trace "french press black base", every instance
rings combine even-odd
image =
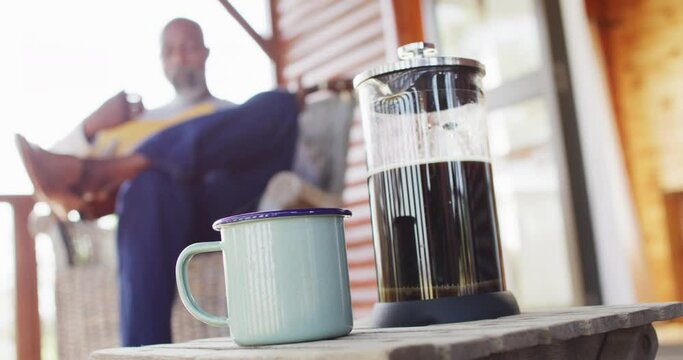
[[[511,292],[507,291],[496,292],[472,295],[425,300],[377,303],[373,309],[372,318],[374,327],[399,327],[422,326],[433,324],[452,323],[496,318],[519,314],[519,308],[515,298]]]

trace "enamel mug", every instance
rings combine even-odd
[[[200,321],[216,326],[229,326],[234,341],[240,345],[260,345],[299,342],[332,338],[346,335],[352,330],[352,316],[343,222],[344,218],[351,215],[350,210],[317,208],[259,212],[232,216],[216,221],[212,227],[221,233],[221,241],[191,244],[181,253],[176,264],[176,278],[181,300],[190,313]],[[229,317],[212,315],[201,308],[192,295],[187,280],[187,264],[195,254],[222,251],[226,284],[226,293]]]

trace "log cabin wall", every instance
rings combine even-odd
[[[335,76],[352,77],[361,72],[385,62],[386,46],[383,27],[382,6],[378,0],[272,0],[271,5],[274,33],[278,50],[278,82],[286,84],[301,77],[304,84],[311,85]],[[359,113],[357,110],[351,131],[344,197],[345,206],[355,214],[347,222],[346,234],[354,317],[360,317],[368,314],[377,299],[376,279],[371,232],[368,192],[366,182],[365,151]]]
[[[599,36],[604,53],[621,143],[627,166],[632,190],[636,204],[643,238],[643,251],[649,272],[646,283],[650,288],[639,288],[639,300],[644,301],[683,299],[683,268],[674,266],[680,261],[672,251],[681,247],[680,227],[671,224],[671,216],[678,217],[673,221],[683,222],[682,218],[673,210],[676,201],[664,194],[679,193],[683,188],[683,0],[586,0],[587,9]]]

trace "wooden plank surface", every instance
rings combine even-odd
[[[357,328],[348,336],[331,340],[303,343],[256,347],[240,347],[228,338],[205,339],[186,343],[159,345],[137,348],[125,348],[102,350],[91,355],[92,360],[158,359],[355,359],[505,359],[535,354],[533,358],[566,358],[572,354],[584,353],[596,355],[588,358],[610,359],[623,358],[652,358],[656,352],[657,344],[656,337],[650,324],[655,321],[668,320],[683,316],[683,302],[570,308],[558,311],[529,313],[492,320],[409,328],[387,328],[383,329]]]

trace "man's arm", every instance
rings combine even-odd
[[[65,137],[56,143],[51,149],[52,151],[82,157],[88,155],[92,141],[100,131],[114,127],[126,122],[144,112],[144,107],[140,99],[129,100],[129,96],[125,92],[121,91],[106,101]]]
[[[83,123],[78,124],[71,132],[61,139],[50,148],[50,151],[57,153],[76,156],[77,157],[88,157],[90,150],[90,144],[85,135],[83,127]]]
[[[201,117],[169,128],[145,140],[135,151],[151,162],[153,167],[180,179],[188,179],[212,170],[238,168],[242,163],[265,161],[281,143],[296,141],[298,107],[296,95],[282,91],[271,91],[256,95],[242,105]]]

